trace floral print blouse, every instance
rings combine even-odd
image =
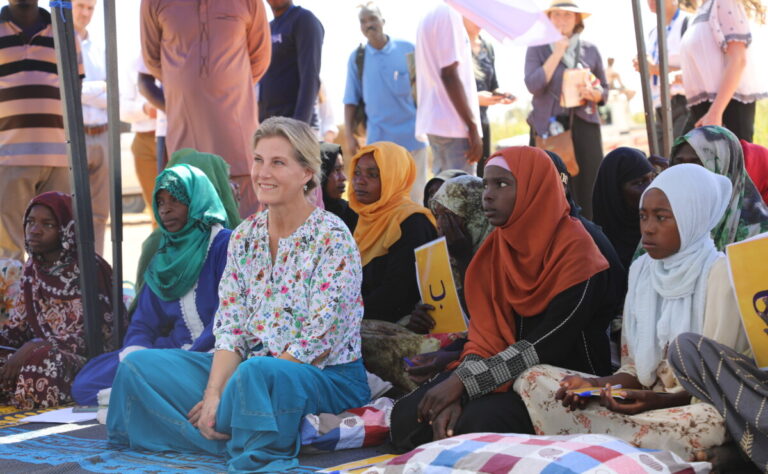
[[[361,358],[360,325],[363,315],[363,304],[361,295],[362,269],[358,248],[347,227],[337,216],[316,208],[304,223],[290,236],[279,240],[274,265],[269,251],[268,210],[249,217],[236,228],[230,240],[226,265],[219,287],[220,304],[214,320],[215,349],[237,352],[244,359],[257,356],[279,356],[286,351],[301,362],[323,367],[351,362]]]

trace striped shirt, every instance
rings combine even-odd
[[[22,29],[12,21],[10,8],[6,6],[0,10],[0,166],[45,166],[68,167],[66,140],[63,125],[63,115],[59,89],[56,55],[50,14],[41,8],[39,13],[45,26],[28,41],[22,33]],[[83,69],[78,46],[78,68],[82,77]]]

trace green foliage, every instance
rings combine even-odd
[[[494,142],[514,136],[529,133],[529,127],[526,121],[529,109],[517,108],[512,108],[505,113],[503,122],[491,121],[491,131]],[[768,98],[757,102],[755,125],[754,143],[768,147]],[[632,115],[633,122],[637,124],[644,124],[644,114],[641,112]]]
[[[490,125],[492,138],[494,142],[518,135],[529,135],[529,126],[526,121],[531,108],[520,108],[516,107],[508,110],[504,115],[503,121],[491,121]]]

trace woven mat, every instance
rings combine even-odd
[[[68,432],[35,437],[36,432],[50,428],[52,424],[32,423],[19,423],[19,419],[42,411],[36,410],[11,414],[0,418],[0,473],[84,473],[97,472],[142,473],[181,473],[226,472],[226,463],[221,457],[198,453],[154,452],[131,449],[127,447],[108,445],[105,426],[88,422],[82,423],[83,428]],[[299,462],[302,467],[291,472],[299,473],[314,472],[316,468],[328,467],[387,453],[390,447],[385,446],[348,450],[300,457]],[[32,436],[32,438],[13,442],[20,437]]]

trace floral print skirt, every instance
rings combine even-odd
[[[718,446],[729,440],[723,418],[714,407],[705,403],[696,403],[680,407],[653,410],[633,415],[627,415],[613,412],[603,407],[594,399],[582,410],[568,411],[554,396],[563,377],[570,375],[592,376],[545,365],[537,365],[522,373],[515,382],[514,389],[522,398],[526,405],[536,433],[540,435],[563,435],[583,433],[608,434],[632,443],[640,448],[668,450],[686,459],[692,459],[695,452]]]
[[[55,407],[70,401],[70,389],[76,373],[81,368],[85,361],[84,357],[73,354],[51,349],[50,345],[44,344],[31,353],[26,361],[22,366],[17,381],[11,386],[4,386],[0,391],[0,403],[10,404],[22,410]],[[0,349],[0,367],[4,367],[8,357],[14,353]]]
[[[22,274],[23,265],[21,261],[10,259],[0,259],[0,323],[4,322],[8,319],[10,310],[15,303],[16,299],[20,292],[20,282]]]

